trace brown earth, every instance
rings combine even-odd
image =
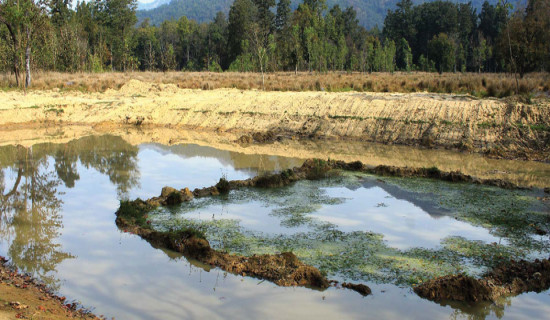
[[[463,275],[453,275],[441,277],[422,284],[413,289],[419,296],[436,302],[455,301],[471,302],[493,301],[502,296],[511,296],[520,294],[526,292],[541,292],[550,288],[550,260],[537,260],[533,262],[523,261],[511,261],[498,266],[482,278],[478,279]]]
[[[363,284],[357,284],[343,282],[342,287],[347,288],[349,289],[357,292],[364,296],[366,296],[372,294],[372,293],[371,289],[367,286]]]
[[[6,259],[0,256],[0,319],[100,319],[92,314],[79,310],[77,304],[65,304],[65,298],[57,296],[49,291],[47,287],[38,283],[28,276],[19,273],[13,270],[8,267]]]
[[[220,132],[228,132],[241,136],[253,135],[252,141],[245,137],[243,142],[254,142],[254,132],[261,142],[269,131],[268,141],[271,135],[293,138],[301,137],[311,139],[344,139],[419,146],[453,148],[485,153],[497,157],[519,158],[548,161],[550,153],[550,102],[543,98],[530,105],[511,100],[479,99],[463,95],[420,93],[375,93],[281,92],[243,91],[235,89],[201,90],[181,89],[172,84],[154,84],[131,80],[117,91],[109,89],[103,93],[33,91],[25,95],[17,90],[0,93],[0,125],[55,123],[118,126],[126,125],[216,130]]]

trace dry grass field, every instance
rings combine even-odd
[[[322,74],[306,72],[295,74],[292,71],[266,74],[265,91],[321,91],[338,92],[347,91],[370,92],[399,92],[403,93],[416,92],[450,93],[467,94],[478,97],[494,97],[501,98],[514,95],[516,90],[516,84],[514,76],[507,74],[447,73],[443,74],[415,72],[411,73],[374,73],[370,74],[352,73],[330,73]],[[180,88],[209,90],[223,88],[235,88],[244,90],[262,89],[261,74],[254,73],[171,72],[82,73],[34,72],[32,90],[48,90],[55,89],[88,92],[103,92],[109,89],[119,89],[131,79],[152,83],[175,84]],[[524,95],[547,96],[550,89],[550,73],[532,73],[519,80],[519,94]],[[7,90],[13,89],[15,85],[13,76],[8,73],[0,74],[0,88]]]

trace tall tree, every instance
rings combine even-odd
[[[271,8],[275,6],[275,0],[253,0],[256,6],[257,10],[257,22],[261,32],[265,36],[266,36],[273,32],[275,27],[275,15],[272,11]]]
[[[98,20],[105,26],[107,41],[111,57],[110,65],[113,70],[126,70],[129,64],[130,59],[129,41],[131,32],[137,20],[136,16],[137,0],[96,0],[96,7],[98,15]]]
[[[257,7],[252,0],[235,0],[229,11],[228,34],[228,46],[229,60],[233,61],[243,52],[242,47],[242,42],[251,34],[252,26],[257,16]]]
[[[440,73],[451,71],[455,63],[455,43],[450,39],[446,33],[441,33],[435,36],[428,44],[428,46],[430,57],[435,63],[438,71]]]
[[[12,44],[13,71],[15,75],[17,87],[20,85],[20,65],[22,60],[24,60],[25,78],[25,89],[31,85],[31,59],[33,46],[32,42],[36,34],[41,31],[41,27],[45,21],[46,3],[42,0],[0,0],[0,23],[4,24],[9,32]]]
[[[72,0],[50,0],[49,3],[51,19],[52,22],[55,26],[60,27],[64,25],[69,21],[71,14]]]
[[[278,32],[282,32],[283,30],[288,28],[290,24],[291,12],[292,14],[290,6],[291,2],[290,0],[279,0],[278,4],[277,2],[277,7],[275,23],[276,29]]]

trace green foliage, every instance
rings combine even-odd
[[[231,188],[230,185],[229,181],[226,179],[225,175],[221,177],[219,181],[215,186],[220,193],[221,194],[228,194]]]
[[[117,215],[126,219],[132,220],[138,226],[144,227],[148,227],[147,218],[148,209],[142,204],[139,199],[134,201],[121,200],[119,208],[117,212]]]
[[[39,69],[73,72],[88,70],[92,72],[146,70],[156,71],[183,70],[219,72],[223,70],[247,72],[293,71],[304,70],[320,72],[335,71],[386,72],[420,70],[432,72],[465,71],[487,72],[512,71],[521,74],[550,68],[549,39],[549,23],[550,7],[545,1],[529,0],[525,9],[518,9],[509,17],[509,8],[487,2],[458,3],[438,0],[425,2],[415,6],[411,0],[383,3],[349,0],[305,1],[277,0],[230,0],[192,1],[176,0],[151,11],[136,13],[136,0],[97,0],[77,3],[74,9],[62,0],[55,0],[48,3],[51,14],[46,14],[32,1],[24,1],[19,9],[13,0],[2,2],[0,37],[7,40],[0,43],[0,70],[21,72],[26,42],[21,35],[26,25],[32,24],[34,32],[31,43],[32,61]],[[15,42],[11,38],[8,25],[14,29]],[[383,24],[383,34],[376,28],[364,29]],[[380,13],[390,9],[384,21]],[[34,15],[22,15],[28,8]]]
[[[435,63],[437,69],[439,73],[452,71],[455,64],[455,58],[454,56],[455,52],[455,48],[454,44],[448,37],[446,33],[440,33],[433,38],[428,44],[428,49],[431,57]]]

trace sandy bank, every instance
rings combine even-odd
[[[90,313],[87,313],[77,309],[77,304],[65,304],[66,300],[65,297],[60,297],[50,292],[48,288],[34,281],[31,277],[24,275],[12,270],[6,266],[7,261],[2,257],[0,257],[0,319],[100,319]]]
[[[421,145],[427,147],[443,147],[488,153],[495,156],[514,157],[547,161],[550,153],[550,102],[542,99],[531,105],[507,101],[491,99],[480,100],[466,96],[420,93],[409,94],[385,93],[272,92],[244,91],[233,89],[205,90],[180,89],[174,85],[152,84],[131,80],[118,91],[108,90],[104,93],[87,93],[44,91],[31,92],[26,96],[19,92],[7,92],[0,94],[0,125],[53,123],[122,126],[126,125],[155,126],[212,130],[241,134],[270,131],[290,137],[303,137],[315,139],[343,139],[378,142],[390,144]]]

